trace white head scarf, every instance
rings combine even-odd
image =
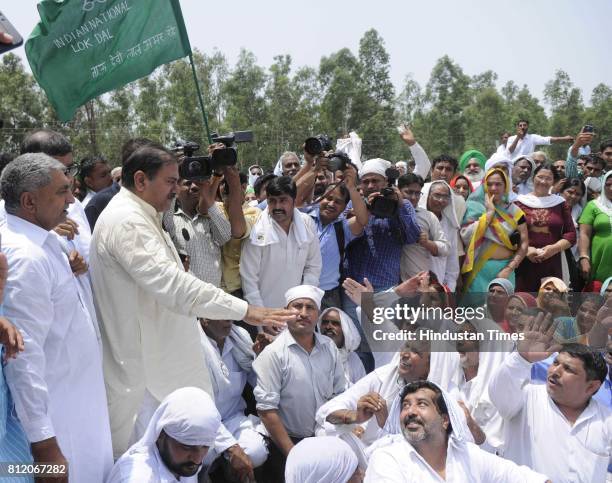
[[[256,181],[260,176],[261,175],[252,174],[251,172],[251,168],[255,168],[256,167],[261,169],[261,167],[260,166],[255,164],[248,167],[248,185],[252,187],[253,187]]]
[[[306,438],[299,442],[290,452],[286,460],[285,479],[287,483],[346,483],[356,471],[358,464],[357,457],[346,442],[337,437],[327,436]]]
[[[386,178],[386,170],[393,165],[388,161],[380,158],[378,158],[368,160],[364,163],[359,171],[359,177],[369,174],[376,174],[382,176]]]
[[[338,312],[345,342],[343,349],[345,349],[347,353],[357,350],[361,342],[361,337],[355,325],[347,314],[339,308],[331,307],[323,311],[320,315],[317,325],[319,332],[321,331],[321,322],[329,312],[334,311]]]
[[[221,417],[211,397],[201,389],[193,387],[184,387],[173,392],[164,399],[153,415],[143,437],[129,449],[127,453],[132,453],[147,449],[154,445],[162,431],[175,440],[182,444],[190,446],[213,446],[221,421]]]
[[[437,180],[425,185],[422,190],[422,194],[418,204],[419,208],[427,209],[427,202],[431,188],[437,183],[442,184],[448,188],[450,197],[449,199],[449,203],[442,213],[442,218],[454,229],[458,229],[460,226],[456,213],[454,191],[446,181],[442,180]]]
[[[319,309],[320,309],[322,299],[325,293],[325,292],[317,287],[310,285],[301,285],[291,288],[285,293],[285,297],[286,305],[297,299],[306,298],[313,300],[316,304]]]
[[[599,209],[609,216],[612,216],[612,200],[608,199],[605,193],[605,184],[608,178],[612,175],[612,171],[608,171],[603,177],[600,195],[597,199],[593,200]]]
[[[491,169],[497,166],[501,167],[502,166],[506,166],[508,171],[508,175],[510,176],[514,165],[512,161],[504,154],[495,153],[486,161],[484,171],[486,173]]]
[[[277,176],[283,176],[283,168],[282,161],[285,156],[290,155],[295,155],[300,160],[296,153],[288,151],[284,153],[280,156],[274,169],[274,174]]]
[[[513,159],[512,163],[513,167],[521,160],[524,159],[530,163],[531,169],[529,176],[523,183],[530,193],[533,189],[533,182],[534,172],[537,166],[535,162],[531,156],[527,155],[522,155]],[[512,171],[509,172],[510,176],[512,175]]]
[[[468,427],[464,411],[459,405],[454,397],[450,395],[441,387],[437,384],[432,382],[442,392],[449,414],[449,418],[452,428],[451,437],[458,441],[465,442],[474,442],[473,437]],[[400,420],[401,407],[402,403],[401,396],[403,388],[395,399],[388,413],[388,417],[384,429],[389,434],[402,434],[402,423]]]

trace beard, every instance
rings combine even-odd
[[[402,428],[402,432],[405,438],[408,442],[413,443],[422,441],[427,438],[428,434],[423,422],[417,419],[413,418],[411,419],[405,418],[403,422]],[[407,429],[407,424],[411,422],[416,422],[420,424],[420,428],[416,431],[412,431]]]
[[[470,182],[475,183],[479,182],[483,179],[485,174],[483,170],[481,170],[477,173],[464,173],[464,176],[470,180]]]

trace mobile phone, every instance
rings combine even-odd
[[[0,32],[7,33],[12,36],[13,40],[12,43],[6,44],[0,42],[0,54],[2,54],[13,49],[17,48],[23,44],[23,38],[6,17],[0,11]]]
[[[593,125],[589,124],[586,124],[583,128],[582,132],[585,133],[592,133],[594,132],[594,128]]]

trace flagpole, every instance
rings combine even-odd
[[[198,96],[198,98],[202,114],[207,137],[209,144],[212,144],[212,140],[211,136],[208,122],[207,115],[201,91],[197,76],[194,62],[192,54],[190,50],[189,58],[192,69],[193,76]]]

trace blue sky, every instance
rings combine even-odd
[[[391,59],[391,76],[396,89],[400,89],[407,74],[411,74],[422,86],[427,82],[430,72],[437,59],[446,54],[459,63],[469,76],[491,69],[498,73],[500,86],[509,80],[528,85],[532,93],[541,99],[545,83],[552,78],[556,69],[565,69],[588,103],[593,87],[602,82],[612,85],[612,65],[610,61],[612,6],[611,0],[516,0],[510,1],[488,0],[374,0],[312,0],[305,2],[282,0],[207,2],[200,0],[180,0],[192,46],[210,54],[216,46],[233,64],[242,46],[255,54],[260,65],[269,66],[277,54],[291,54],[295,67],[303,65],[318,66],[320,58],[344,47],[357,53],[359,40],[367,29],[376,28],[384,39]],[[0,9],[26,38],[38,21],[37,0],[12,0],[0,2]],[[16,53],[26,59],[21,47]],[[224,7],[215,12],[214,4]]]

